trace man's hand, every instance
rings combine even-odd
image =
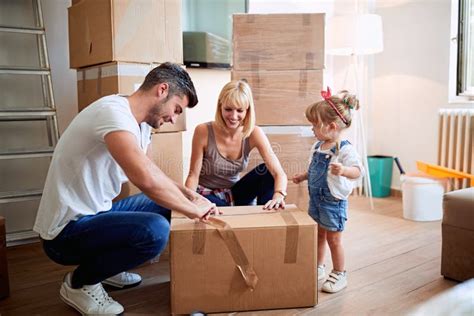
[[[199,213],[201,214],[199,220],[203,222],[207,221],[211,215],[219,215],[224,213],[218,209],[215,204],[210,202],[209,200],[197,193],[193,192],[193,194],[192,199],[190,199],[192,203],[196,205],[200,212]]]

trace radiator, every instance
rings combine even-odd
[[[445,167],[472,174],[474,162],[473,157],[474,114],[474,109],[441,109],[439,113],[438,157],[438,165]],[[467,179],[459,179],[457,180],[452,180],[450,187],[451,190],[469,187],[469,183]]]

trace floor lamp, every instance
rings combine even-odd
[[[343,56],[351,56],[351,61],[346,71],[342,88],[346,87],[348,74],[352,74],[354,79],[356,93],[360,98],[361,86],[366,90],[365,80],[360,76],[358,56],[374,54],[383,51],[383,41],[382,20],[379,15],[371,14],[358,14],[356,15],[350,15],[336,16],[329,20],[327,25],[326,42],[326,53],[330,55]],[[363,113],[359,111],[360,113],[356,112],[355,117],[356,148],[362,159],[366,174],[363,178],[362,186],[367,197],[369,197],[371,208],[374,208],[373,204],[369,169],[367,157],[367,140],[364,122]],[[361,110],[367,110],[368,104],[366,108],[363,103]],[[368,100],[367,96],[364,93],[364,97]]]

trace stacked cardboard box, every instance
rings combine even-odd
[[[270,212],[262,210],[260,206],[232,207],[222,208],[224,215],[213,219],[210,226],[185,218],[173,218],[170,238],[171,310],[172,314],[189,314],[193,311],[199,310],[207,312],[223,312],[315,306],[317,299],[316,262],[316,224],[309,216],[290,204],[285,212]]]
[[[246,78],[253,90],[257,125],[264,126],[268,136],[276,154],[289,178],[296,173],[303,172],[307,169],[311,146],[315,139],[310,130],[309,123],[303,114],[307,106],[321,99],[320,93],[323,83],[324,55],[324,14],[235,14],[233,18],[233,62],[232,79]],[[306,210],[308,198],[306,183],[296,185],[289,182],[287,200]],[[254,155],[249,170],[262,160]],[[283,126],[293,126],[297,129],[284,130]],[[307,130],[299,132],[303,125]]]
[[[148,72],[161,63],[168,61],[183,64],[181,21],[181,0],[144,0],[140,1],[124,0],[76,0],[68,10],[69,20],[69,43],[70,67],[78,70],[77,84],[78,88],[78,103],[79,111],[101,97],[112,94],[122,94],[129,95],[138,89]],[[182,114],[178,123],[174,125],[165,124],[159,132],[185,131],[185,114]]]
[[[169,177],[174,181],[183,185],[184,176],[183,165],[183,132],[173,132],[171,133],[156,133],[152,134],[152,141],[150,145],[150,151],[148,155],[157,166]],[[130,182],[122,185],[122,191],[116,200],[119,200],[128,196],[140,193],[139,189]]]
[[[181,19],[181,0],[143,0],[139,1],[129,0],[74,0],[68,10],[69,24],[69,45],[70,67],[77,70],[78,107],[79,111],[104,96],[114,94],[130,95],[139,88],[148,72],[163,62],[183,63]],[[183,150],[182,131],[186,130],[185,111],[174,124],[165,123],[152,137],[152,160],[171,178],[179,183],[183,183]],[[140,192],[137,188],[131,184],[125,184],[118,199]]]
[[[319,99],[322,86],[324,62],[324,14],[234,14],[233,19],[233,62],[232,79],[245,78],[250,82],[254,96],[258,125],[309,125],[304,116],[304,110],[306,106]]]
[[[273,150],[280,162],[287,176],[291,177],[296,174],[306,172],[308,168],[311,148],[315,140],[314,136],[309,126],[287,126],[283,127],[277,126],[264,126],[263,129],[269,140]],[[307,211],[309,200],[308,191],[306,182],[295,184],[289,180],[288,183],[286,203],[295,204],[301,209]],[[248,170],[250,170],[256,167],[258,164],[263,163],[263,160],[258,152],[255,150],[250,153]]]

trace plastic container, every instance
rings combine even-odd
[[[422,174],[406,174],[401,176],[402,197],[403,203],[403,218],[415,221],[434,221],[441,220],[443,215],[443,210],[442,206],[443,200],[443,195],[445,191],[446,184],[446,180],[427,176]]]
[[[390,196],[391,192],[392,173],[393,163],[393,157],[389,156],[376,155],[374,156],[368,156],[368,163],[372,194],[373,197],[385,197]]]

